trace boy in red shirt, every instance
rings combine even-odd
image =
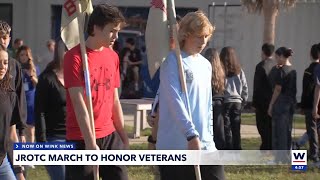
[[[115,150],[128,149],[128,139],[123,127],[123,116],[117,89],[120,85],[119,60],[118,55],[110,48],[118,37],[118,33],[125,20],[118,8],[105,4],[96,6],[89,19],[87,32],[89,36],[85,43],[88,57],[88,63],[90,75],[90,85],[92,93],[92,101],[95,124],[96,141],[93,137],[93,133],[90,127],[90,120],[85,101],[85,85],[83,75],[80,46],[78,45],[67,52],[64,58],[64,73],[65,87],[67,90],[67,107],[66,130],[66,137],[67,141],[76,143],[76,149],[80,150],[84,149],[91,150]],[[126,166],[99,166],[100,175],[103,179],[122,180],[128,179]],[[93,171],[92,167],[74,165],[76,166],[66,166],[66,180],[93,179]]]

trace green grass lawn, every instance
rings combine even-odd
[[[244,125],[256,125],[256,121],[255,114],[253,113],[243,113],[241,117],[241,124]],[[305,119],[304,115],[296,114],[294,116],[294,126],[292,127],[299,129],[305,129]],[[141,130],[141,136],[147,136],[151,135],[151,128],[148,128]],[[125,126],[126,133],[127,131],[129,135],[133,133],[134,129],[134,127],[126,125]]]
[[[256,121],[255,114],[253,113],[243,113],[241,117],[241,124],[246,125],[256,125]],[[294,115],[294,127],[298,129],[305,129],[305,119],[304,115],[301,115],[298,114]],[[151,134],[151,128],[147,128],[143,130],[141,130],[141,136],[147,136]],[[129,134],[134,132],[134,127],[126,125],[125,124],[125,129]]]
[[[256,121],[255,114],[253,113],[243,113],[241,117],[241,124],[246,125],[256,125]],[[304,129],[306,128],[305,123],[305,119],[304,115],[296,114],[294,116],[294,121],[293,119],[294,124],[293,128],[294,127],[298,129]]]
[[[225,166],[225,171],[226,179],[231,180],[293,180],[320,180],[320,170],[315,168],[310,168],[305,172],[292,172],[290,166]],[[151,166],[128,166],[130,180],[153,180],[154,176]],[[28,179],[33,180],[50,180],[45,169],[43,166],[36,166],[36,169],[32,169],[28,171]],[[243,149],[258,149],[260,144],[260,138],[250,138],[248,139],[242,139],[242,145]],[[147,149],[147,142],[142,144],[134,144],[129,147],[133,150],[142,150]]]
[[[146,128],[140,131],[140,136],[147,136],[151,135],[151,128]],[[130,134],[134,132],[134,127],[132,126],[125,125],[124,128],[127,133]]]

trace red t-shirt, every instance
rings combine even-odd
[[[112,50],[108,48],[105,48],[101,51],[97,51],[87,48],[88,63],[90,75],[90,85],[92,93],[92,101],[94,117],[96,138],[101,138],[107,136],[116,130],[113,124],[112,113],[114,101],[114,90],[120,86],[119,67],[119,59],[117,54]],[[64,72],[65,88],[67,89],[73,87],[83,87],[85,92],[85,85],[82,61],[81,59],[80,46],[78,45],[66,53],[64,57]],[[66,129],[66,138],[69,140],[84,140],[78,124],[68,90],[67,91],[66,96],[67,106]]]

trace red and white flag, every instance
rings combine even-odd
[[[70,49],[77,45],[80,42],[79,37],[78,18],[76,17],[81,18],[82,22],[84,22],[86,16],[91,14],[93,10],[92,4],[91,0],[65,0],[65,1],[62,7],[61,24],[61,29],[60,27],[61,33],[61,37],[68,49]],[[81,11],[79,11],[79,2],[81,5]]]
[[[168,54],[170,49],[169,41],[169,34],[168,21],[166,9],[167,9],[167,4],[166,0],[152,0],[151,5],[149,12],[146,29],[145,35],[147,55],[148,61],[148,66],[150,77],[152,78]]]

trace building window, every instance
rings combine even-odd
[[[5,21],[10,25],[12,25],[12,4],[0,4],[0,14],[1,20]]]

